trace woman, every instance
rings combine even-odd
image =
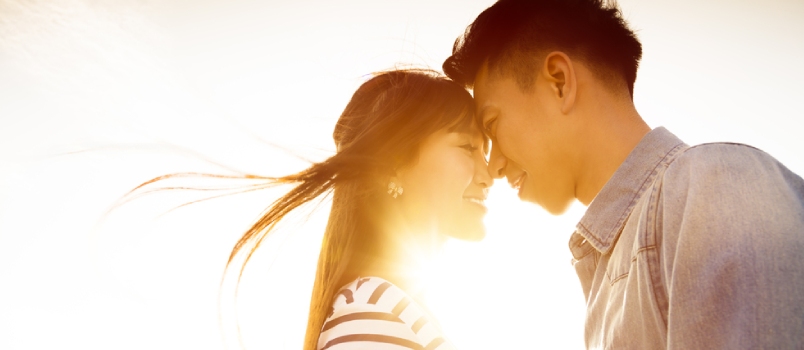
[[[332,206],[321,247],[311,301],[304,345],[304,350],[343,349],[452,349],[421,302],[416,272],[449,236],[461,239],[478,240],[486,234],[482,221],[486,209],[483,203],[492,180],[487,172],[486,151],[488,144],[475,122],[473,100],[466,90],[436,72],[427,70],[395,70],[376,74],[357,89],[338,120],[333,135],[338,150],[335,155],[298,173],[280,178],[246,177],[269,180],[270,184],[297,184],[293,189],[273,203],[260,218],[237,242],[231,253],[227,266],[243,254],[245,259],[240,271],[260,244],[282,218],[297,207],[332,192]],[[161,177],[148,182],[138,188],[165,178]]]
[[[335,155],[296,174],[277,179],[281,183],[299,184],[274,203],[254,226],[244,234],[234,248],[229,262],[241,252],[251,254],[279,220],[299,206],[332,190],[332,206],[321,248],[311,300],[304,350],[377,348],[446,349],[452,348],[418,299],[410,297],[419,291],[413,268],[420,265],[449,237],[479,241],[485,234],[482,219],[486,211],[483,202],[492,180],[487,173],[485,154],[488,143],[475,123],[472,97],[463,88],[432,71],[418,70],[397,70],[377,74],[358,88],[338,120],[333,135],[338,150]]]

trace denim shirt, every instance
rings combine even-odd
[[[588,349],[804,349],[804,181],[766,153],[746,145],[727,143],[714,143],[690,147],[664,128],[656,128],[644,137],[594,199],[570,239],[573,262],[587,301],[585,340]]]

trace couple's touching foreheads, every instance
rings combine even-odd
[[[299,173],[265,180],[296,185],[274,203],[237,243],[231,255],[251,254],[286,214],[309,201],[331,194],[332,204],[318,260],[304,344],[304,350],[383,349],[454,349],[420,294],[424,286],[408,272],[410,266],[425,263],[447,239],[481,240],[484,236],[485,199],[494,180],[506,181],[517,190],[520,198],[559,216],[576,200],[588,207],[566,246],[553,247],[570,250],[586,303],[585,346],[592,349],[804,349],[804,180],[765,152],[736,142],[689,145],[661,126],[651,128],[636,110],[632,96],[643,47],[615,4],[599,0],[499,0],[476,17],[453,44],[452,55],[443,62],[443,71],[410,69],[376,72],[355,91],[334,127],[335,154]],[[542,348],[537,339],[518,348]]]

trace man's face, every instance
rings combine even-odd
[[[474,96],[478,111],[484,130],[492,140],[492,148],[489,163],[490,176],[497,178],[506,177],[510,185],[518,190],[519,199],[538,204],[553,214],[561,214],[575,198],[575,168],[573,161],[576,157],[574,124],[571,120],[572,116],[561,113],[559,103],[554,96],[554,91],[545,79],[538,77],[530,91],[524,91],[517,85],[516,80],[503,74],[489,72],[488,64],[484,64],[478,72],[474,86]]]

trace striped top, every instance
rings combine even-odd
[[[318,343],[318,350],[357,350],[361,349],[384,350],[454,350],[453,346],[446,340],[437,324],[431,320],[431,316],[427,312],[402,290],[384,279],[376,277],[366,277],[357,279],[340,290],[335,299],[331,311],[322,328]]]

